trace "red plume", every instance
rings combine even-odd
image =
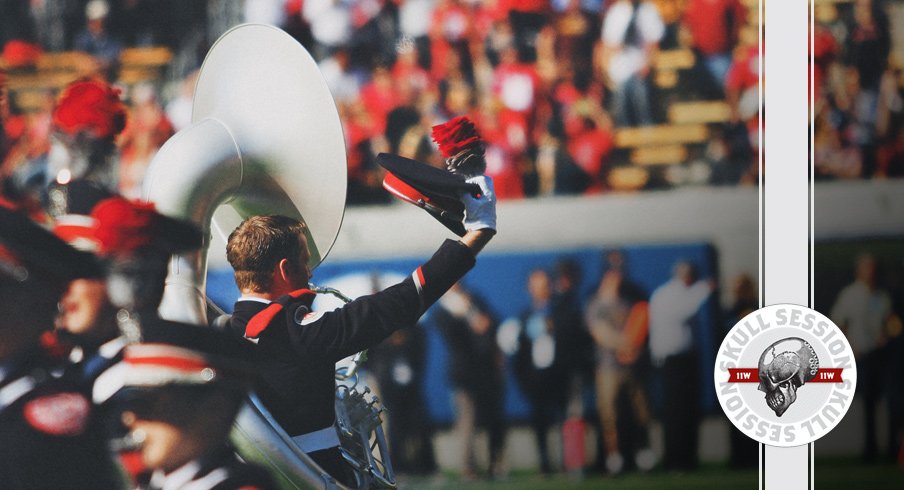
[[[483,142],[475,127],[474,123],[466,116],[460,116],[443,124],[437,125],[432,127],[432,138],[438,145],[441,152],[445,158],[453,157],[463,151],[468,150],[483,155]]]
[[[7,42],[4,46],[2,56],[6,62],[7,66],[11,68],[18,68],[34,66],[43,53],[42,48],[38,44],[19,39],[14,39]]]
[[[100,244],[100,251],[102,255],[127,255],[137,250],[151,245],[157,233],[157,221],[158,215],[153,204],[127,200],[121,197],[114,197],[103,200],[94,207],[91,214],[96,222],[95,237]]]
[[[100,81],[86,79],[74,82],[65,89],[53,114],[53,122],[58,130],[71,135],[75,135],[83,131],[98,139],[113,138],[124,129],[126,120],[126,110],[120,99],[120,91]]]

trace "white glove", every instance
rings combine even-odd
[[[492,179],[484,175],[479,175],[467,179],[467,183],[477,184],[481,190],[481,194],[479,198],[474,198],[470,193],[463,193],[460,198],[465,208],[464,226],[467,231],[474,231],[482,229],[489,229],[496,230],[496,198]]]

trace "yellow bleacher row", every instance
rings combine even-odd
[[[0,58],[0,67],[8,71],[7,86],[14,96],[18,105],[25,111],[37,110],[49,91],[57,91],[72,81],[97,71],[98,63],[94,58],[84,52],[70,51],[69,52],[45,53],[39,57],[34,67],[29,69],[9,69]],[[125,48],[120,54],[118,77],[119,82],[128,85],[158,79],[162,70],[172,59],[172,52],[166,47]]]

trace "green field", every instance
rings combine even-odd
[[[643,490],[649,489],[690,490],[726,489],[739,490],[758,488],[758,474],[756,470],[732,471],[720,466],[705,466],[698,471],[688,474],[656,472],[645,474],[629,474],[617,477],[586,476],[580,481],[564,475],[542,478],[534,474],[517,472],[503,481],[495,482],[479,481],[461,482],[454,473],[426,479],[403,479],[400,488],[413,489],[427,488],[439,489],[466,488],[470,490],[488,489],[499,490],[547,490],[567,488],[580,489]],[[887,489],[904,490],[904,471],[892,465],[862,465],[853,460],[830,460],[817,462],[815,481],[817,490],[876,490]]]

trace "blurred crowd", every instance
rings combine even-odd
[[[426,130],[433,125],[463,114],[475,120],[488,143],[488,170],[502,199],[565,194],[587,194],[641,188],[662,188],[690,184],[730,185],[755,183],[757,177],[759,57],[755,3],[736,0],[570,0],[516,2],[501,0],[394,0],[342,1],[259,0],[245,2],[236,20],[269,23],[283,27],[313,53],[334,96],[344,128],[348,152],[349,204],[389,202],[381,188],[382,170],[373,159],[382,150],[439,164]],[[119,55],[125,47],[157,45],[185,54],[167,78],[123,84],[135,121],[120,139],[123,193],[136,196],[146,165],[169,135],[188,124],[195,67],[206,50],[205,34],[217,9],[200,2],[96,1],[47,3],[43,10],[26,2],[5,1],[1,39],[6,67],[29,67],[44,50],[75,50],[90,54],[94,60],[89,71],[116,82]],[[888,8],[883,0],[859,0],[848,3],[829,2],[818,5],[814,37],[815,141],[817,177],[827,179],[899,176],[904,135],[897,56],[893,56]],[[722,101],[727,109],[709,120],[707,141],[689,142],[669,165],[643,168],[644,178],[630,185],[610,176],[613,169],[632,165],[629,145],[618,145],[618,130],[655,124],[673,128],[668,113],[673,102]],[[46,104],[36,104],[6,131],[20,143],[2,167],[5,174],[44,157],[49,147],[46,116],[55,92],[48,88]],[[661,52],[691,52],[693,63],[676,71],[656,64]]]
[[[824,179],[884,178],[901,176],[904,171],[904,105],[900,85],[901,57],[893,50],[891,14],[895,12],[887,7],[896,3],[877,0],[858,0],[849,4],[824,3],[816,6],[816,26],[812,43],[815,110],[814,124],[816,177]]]
[[[502,0],[392,0],[342,1],[256,0],[233,5],[235,20],[278,24],[304,44],[314,56],[334,96],[344,128],[348,152],[349,204],[388,202],[390,196],[381,190],[382,169],[374,163],[374,156],[384,150],[439,165],[426,131],[433,125],[464,114],[476,121],[488,144],[486,159],[500,199],[669,187],[687,184],[748,184],[756,181],[759,101],[757,95],[759,76],[755,4],[738,0],[569,0],[518,2]],[[74,51],[91,55],[80,62],[80,72],[119,83],[130,106],[130,126],[117,142],[121,149],[121,185],[124,195],[137,195],[145,167],[166,138],[189,123],[195,68],[212,40],[206,33],[231,11],[228,2],[127,1],[30,2],[7,0],[0,35],[4,63],[11,76],[39,73],[42,53]],[[679,147],[667,166],[631,163],[637,142],[619,143],[619,130],[663,124],[666,136],[682,127],[668,116],[673,102],[723,102],[705,121],[708,136]],[[31,178],[48,154],[47,116],[58,88],[47,86],[45,102],[31,100],[25,112],[15,89],[11,100],[12,120],[6,132],[16,146],[2,166],[3,174]],[[175,54],[166,74],[137,81],[120,70],[120,57],[126,48],[163,46]],[[612,170],[632,167],[644,175],[639,181],[614,177]],[[663,53],[690,57],[690,62],[678,67],[662,65]],[[859,21],[842,13],[835,22],[852,33]],[[844,86],[847,94],[868,92],[868,85]],[[837,46],[849,46],[855,37],[836,40]],[[841,110],[855,112],[850,103]]]

